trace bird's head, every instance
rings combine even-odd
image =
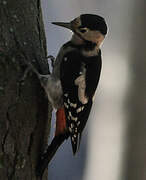
[[[88,42],[96,44],[99,47],[103,40],[104,40],[105,36],[107,33],[107,26],[105,20],[101,16],[90,14],[83,14],[81,15],[70,22],[67,23],[63,22],[53,22],[53,24],[67,28],[74,32],[72,39],[73,42],[76,43],[80,44],[83,43],[88,43]]]

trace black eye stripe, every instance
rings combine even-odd
[[[87,31],[83,29],[81,30],[80,31],[80,32],[85,33]]]
[[[86,28],[82,26],[81,26],[78,28],[81,33],[84,33],[88,30],[83,28]]]

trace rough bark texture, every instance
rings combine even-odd
[[[29,73],[29,75],[26,79],[24,85],[20,84],[19,81],[23,74],[27,66],[25,65],[24,61],[31,61],[41,73],[46,74],[48,73],[48,66],[47,62],[44,58],[46,57],[46,44],[40,4],[40,0],[0,0],[0,179],[5,180],[36,180],[35,169],[39,155],[47,143],[51,113],[51,108],[45,95],[44,91],[40,85],[39,81],[34,73]],[[47,179],[47,170],[43,178],[43,180]]]

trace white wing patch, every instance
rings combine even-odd
[[[70,111],[69,110],[69,115],[71,119],[71,120],[76,121],[78,120],[78,118],[73,116],[72,115]]]
[[[75,103],[70,103],[70,105],[71,107],[76,108],[77,106],[77,104]]]
[[[68,104],[64,102],[64,105],[68,110],[69,106]]]
[[[66,113],[68,128],[68,129],[70,133],[71,141],[73,149],[74,154],[79,147],[80,143],[81,131],[80,133],[82,123],[81,121],[83,119],[81,118],[82,114],[81,114],[83,111],[85,107],[85,105],[79,102],[81,101],[77,100],[74,100],[72,96],[71,96],[67,93],[65,93],[64,96],[64,105]]]
[[[78,113],[82,111],[82,108],[81,107],[77,109],[76,112]]]

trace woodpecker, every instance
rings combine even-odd
[[[70,137],[73,153],[75,155],[79,148],[80,143],[83,130],[85,126],[89,116],[93,102],[93,98],[99,81],[101,70],[102,62],[101,55],[101,51],[100,47],[107,33],[107,26],[104,18],[98,15],[88,14],[83,14],[68,23],[60,22],[53,22],[52,24],[66,28],[72,31],[73,33],[71,40],[63,45],[60,50],[54,63],[53,68],[52,74],[46,75],[41,75],[35,70],[34,70],[38,76],[48,96],[49,101],[50,101],[55,109],[57,109],[56,116],[56,127],[55,136],[51,143],[48,147],[46,152],[42,156],[40,160],[37,168],[37,172],[38,176],[42,176],[45,169],[57,150],[64,140]]]

